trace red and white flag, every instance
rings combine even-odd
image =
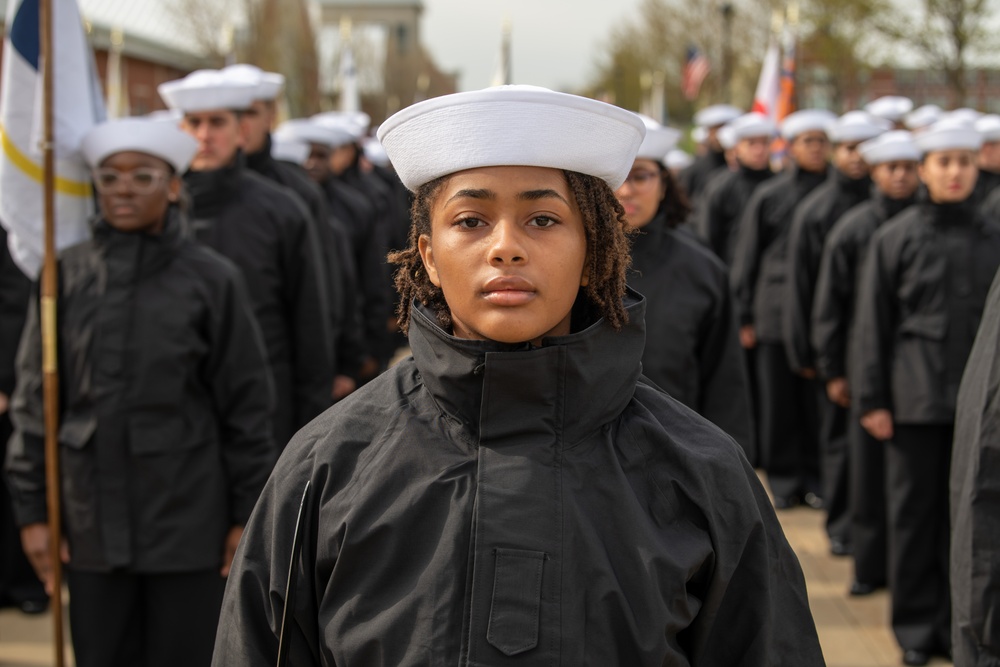
[[[686,99],[691,100],[695,100],[698,96],[701,86],[711,69],[711,65],[707,57],[696,46],[689,46],[685,63],[682,74],[682,91]]]
[[[751,111],[763,114],[772,120],[777,121],[777,110],[780,87],[780,51],[777,39],[771,38],[763,63]]]

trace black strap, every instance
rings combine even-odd
[[[306,510],[311,482],[307,481],[302,494],[293,537],[291,553],[279,634],[279,643],[276,667],[285,667],[289,645],[285,638],[285,632],[289,611],[294,605],[295,581],[297,573],[297,567],[302,547],[302,540],[303,526],[307,515]]]

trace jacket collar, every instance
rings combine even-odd
[[[645,341],[644,323],[645,299],[630,289],[625,300],[629,321],[618,333],[602,319],[571,335],[544,339],[541,347],[534,348],[529,344],[515,344],[459,339],[444,331],[429,310],[416,303],[412,306],[409,339],[413,356],[423,382],[442,411],[466,425],[483,441],[513,437],[529,432],[550,432],[557,447],[569,447],[619,415],[631,399],[641,371],[641,357]]]

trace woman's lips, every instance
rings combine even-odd
[[[529,302],[535,298],[537,293],[533,284],[526,279],[516,276],[500,276],[488,280],[484,285],[482,291],[482,297],[493,305],[506,306],[518,306]]]

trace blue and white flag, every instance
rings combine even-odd
[[[40,0],[11,0],[8,5],[0,103],[0,219],[8,233],[8,243],[13,259],[28,276],[37,277],[44,253],[44,211],[42,139],[44,135],[39,17]],[[104,119],[104,106],[94,68],[92,52],[86,41],[76,0],[52,0],[54,86],[54,150],[56,170],[56,244],[58,250],[84,239],[88,234],[87,219],[93,211],[89,173],[79,151],[80,142],[89,129]]]

